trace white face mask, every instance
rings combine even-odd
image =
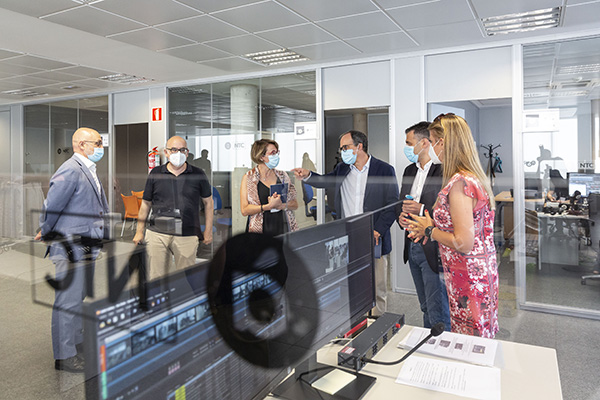
[[[169,157],[169,161],[173,166],[177,168],[182,166],[185,162],[187,157],[182,152],[179,152],[175,153],[171,153]]]
[[[431,159],[433,164],[442,164],[442,163],[438,156],[435,152],[434,148],[439,142],[440,144],[440,140],[438,140],[434,145],[430,145],[429,147],[428,154]]]

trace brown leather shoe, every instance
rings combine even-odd
[[[76,355],[67,359],[61,360],[55,360],[55,369],[75,373],[84,373],[84,360]]]

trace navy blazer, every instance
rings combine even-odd
[[[396,219],[394,204],[398,202],[399,191],[394,168],[386,162],[377,159],[371,155],[370,166],[368,172],[363,208],[364,212],[374,211],[389,206],[383,210],[374,214],[373,225],[375,230],[381,235],[382,245],[382,255],[388,254],[392,251],[391,236],[389,229]],[[333,189],[335,194],[335,200],[336,218],[342,218],[343,211],[341,195],[341,188],[343,181],[350,172],[350,166],[344,163],[339,163],[331,172],[325,175],[320,175],[313,172],[310,177],[306,180],[307,184],[319,188]]]
[[[103,188],[99,192],[90,170],[74,155],[63,163],[51,178],[47,197],[44,202],[44,208],[40,220],[41,233],[44,236],[51,232],[56,232],[70,239],[74,235],[95,239],[107,238],[109,233],[105,227],[105,221],[108,205]],[[64,248],[54,242],[50,249],[51,257],[57,253],[64,253]]]
[[[433,207],[437,199],[438,193],[440,192],[442,183],[442,164],[432,164],[425,181],[419,202],[425,205],[423,210],[428,210],[431,216]],[[429,240],[424,246],[424,252],[428,263],[433,272],[438,273],[440,269],[438,260],[439,248],[438,243]],[[406,167],[403,176],[400,198],[404,200],[406,195],[410,194],[417,171],[417,166],[413,163]],[[410,239],[408,237],[408,232],[405,232],[404,263],[408,262],[408,252]],[[401,211],[401,204],[396,211],[398,217]]]

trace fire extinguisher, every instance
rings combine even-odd
[[[156,147],[154,147],[150,152],[149,150],[147,160],[148,164],[148,172],[152,171],[152,169],[160,165],[160,154]]]

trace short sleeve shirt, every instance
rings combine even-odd
[[[181,216],[182,222],[182,236],[201,236],[200,221],[200,206],[201,198],[209,198],[212,194],[212,190],[205,173],[199,168],[186,164],[187,168],[178,177],[171,173],[165,164],[152,170],[147,179],[143,199],[152,203],[152,218],[163,216],[171,217],[176,216]],[[160,232],[150,220],[149,230]]]

